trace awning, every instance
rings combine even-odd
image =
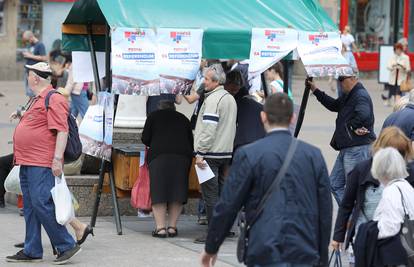
[[[294,0],[286,1],[264,0],[206,0],[202,1],[186,0],[167,1],[163,0],[81,0],[75,2],[63,25],[63,49],[67,51],[89,51],[86,35],[86,29],[84,25],[91,24],[96,26],[93,31],[97,51],[104,51],[104,26],[106,22],[113,28],[118,27],[157,28],[198,28],[204,30],[203,45],[203,58],[242,59],[249,58],[252,28],[270,28],[291,27],[298,30],[313,31],[337,31],[337,27],[322,8],[317,0]]]

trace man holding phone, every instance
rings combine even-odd
[[[339,206],[343,196],[347,177],[357,163],[361,161],[369,158],[370,150],[370,145],[376,138],[373,130],[374,122],[373,104],[368,92],[355,76],[339,76],[338,81],[341,85],[343,94],[336,99],[329,96],[319,89],[318,89],[314,82],[307,79],[305,85],[310,86],[311,90],[321,104],[330,111],[338,113],[336,121],[336,128],[330,144],[334,149],[339,151],[335,164],[330,176],[331,188],[333,194]]]

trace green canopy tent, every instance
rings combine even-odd
[[[210,59],[245,59],[249,58],[252,28],[281,28],[291,27],[298,30],[313,31],[337,31],[337,27],[322,8],[317,0],[292,0],[288,1],[266,0],[206,0],[202,1],[186,0],[101,0],[82,0],[76,2],[64,22],[63,43],[63,49],[71,51],[90,51],[86,36],[64,31],[71,25],[103,25],[107,23],[111,28],[120,27],[159,28],[198,28],[204,30],[203,41],[203,57]],[[104,51],[104,36],[95,40],[97,50]]]
[[[285,28],[289,27],[297,30],[326,32],[339,30],[335,24],[324,11],[317,0],[291,0],[287,1],[267,0],[206,0],[202,1],[184,0],[81,0],[75,2],[62,26],[62,35],[63,51],[91,51],[95,81],[100,91],[95,51],[106,51],[106,76],[110,87],[110,29],[118,27],[145,28],[195,28],[204,30],[202,48],[203,58],[212,59],[248,59],[250,55],[251,35],[252,28]],[[103,174],[106,164],[104,160],[102,162],[98,190],[91,222],[94,227],[102,188]],[[295,136],[297,136],[303,119],[309,93],[309,88],[305,88],[302,100]],[[122,233],[116,198],[113,177],[112,173],[110,181],[114,204],[114,212],[116,219],[118,234]],[[285,92],[287,92],[287,80],[285,80]]]

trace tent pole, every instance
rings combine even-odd
[[[112,195],[113,205],[113,210],[115,218],[116,226],[118,235],[122,235],[122,227],[117,196],[116,191],[114,173],[114,169],[112,161],[108,163],[109,165],[109,174],[111,191]],[[105,47],[105,60],[106,74],[105,78],[106,84],[106,91],[111,92],[111,54],[111,46],[110,27],[107,22],[106,26]],[[114,105],[114,111],[113,122],[115,119],[115,114],[116,108]]]
[[[305,89],[303,95],[299,113],[297,122],[294,134],[294,137],[298,137],[300,131],[304,118],[307,105],[310,92],[310,86],[305,86]]]
[[[261,80],[262,86],[264,93],[265,99],[268,95],[267,85],[266,81],[264,73],[265,72],[261,73]]]

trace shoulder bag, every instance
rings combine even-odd
[[[404,220],[402,224],[400,233],[401,243],[407,253],[407,257],[408,267],[413,267],[414,265],[414,220],[410,220],[409,214],[408,213],[406,209],[406,205],[401,189],[397,186],[401,196],[401,200],[404,212]]]
[[[245,262],[248,245],[248,238],[249,231],[252,226],[256,221],[262,212],[267,199],[268,199],[272,192],[278,188],[282,179],[285,175],[288,168],[295,152],[298,142],[296,138],[292,138],[292,141],[290,145],[283,164],[276,177],[262,198],[253,217],[249,224],[247,223],[244,212],[239,213],[239,221],[238,225],[240,230],[237,246],[237,258],[240,263]]]

